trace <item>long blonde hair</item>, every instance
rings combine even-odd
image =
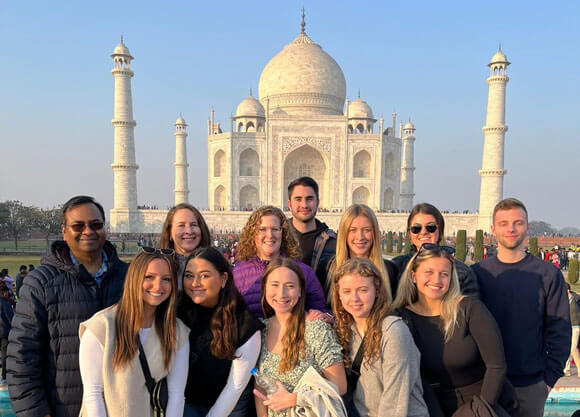
[[[305,334],[305,325],[306,315],[305,310],[306,288],[305,276],[301,268],[292,259],[284,257],[278,257],[271,261],[266,268],[261,281],[261,304],[265,319],[272,316],[276,313],[268,303],[265,294],[269,275],[277,269],[284,267],[290,270],[297,275],[300,287],[300,296],[296,304],[292,309],[292,313],[288,321],[285,332],[282,338],[283,349],[278,369],[281,373],[289,371],[295,368],[299,360],[304,354],[306,349]]]
[[[381,342],[383,333],[382,328],[383,319],[388,315],[390,310],[389,297],[385,282],[376,266],[369,259],[355,258],[349,259],[338,268],[333,276],[333,292],[332,290],[333,309],[335,316],[335,328],[339,341],[343,348],[343,352],[345,364],[349,366],[351,362],[350,358],[352,338],[353,331],[351,326],[354,322],[352,315],[345,310],[340,299],[340,279],[347,275],[357,275],[371,279],[375,288],[375,299],[368,318],[366,320],[367,326],[365,334],[364,359],[367,367],[375,360],[379,358]]]
[[[289,220],[285,216],[282,210],[273,206],[264,206],[255,210],[250,216],[241,233],[236,256],[236,261],[248,260],[258,255],[255,242],[256,235],[261,222],[262,217],[267,216],[274,216],[279,219],[282,232],[280,253],[294,260],[300,260],[301,256],[301,252],[299,247],[299,243],[289,224]]]
[[[329,267],[329,276],[332,277],[335,273],[347,260],[351,258],[349,249],[347,243],[347,238],[351,224],[356,217],[363,216],[370,220],[373,228],[373,241],[370,254],[369,259],[379,271],[384,282],[384,286],[387,292],[387,300],[390,304],[392,300],[392,293],[388,273],[385,267],[380,247],[381,237],[378,222],[372,209],[365,205],[361,204],[354,204],[347,208],[341,218],[337,235],[336,254]],[[327,286],[330,285],[327,292],[329,295],[333,292],[332,288],[334,279],[327,279]]]
[[[462,298],[458,277],[455,266],[454,258],[443,249],[438,246],[431,249],[421,248],[409,261],[401,277],[397,291],[397,295],[393,303],[393,309],[403,308],[417,302],[419,298],[416,284],[413,282],[412,275],[424,261],[433,258],[444,258],[448,259],[451,265],[451,271],[450,282],[448,290],[443,297],[441,307],[441,316],[443,323],[444,340],[447,342],[452,336],[457,325],[458,307],[459,303]]]
[[[168,370],[176,349],[176,332],[177,284],[177,270],[172,257],[156,253],[150,253],[140,252],[131,262],[126,275],[122,296],[117,305],[117,313],[115,319],[115,343],[113,357],[113,369],[118,370],[131,362],[138,351],[137,339],[139,335],[139,331],[143,324],[144,315],[143,310],[143,281],[149,264],[156,259],[161,259],[169,265],[171,276],[171,292],[169,297],[155,309],[154,326],[161,343],[161,348],[165,369]]]

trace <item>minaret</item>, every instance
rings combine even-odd
[[[187,169],[188,169],[186,145],[187,132],[186,131],[187,125],[181,114],[175,122],[175,132],[174,134],[176,139],[175,154],[175,177],[174,204],[177,205],[183,203],[189,203],[188,198],[189,194]]]
[[[509,79],[506,73],[507,66],[510,65],[500,46],[498,51],[492,58],[488,66],[490,70],[490,75],[487,81],[489,88],[486,119],[486,123],[482,130],[484,134],[484,142],[482,164],[482,168],[479,172],[481,179],[481,184],[478,221],[478,228],[488,232],[492,221],[492,214],[494,206],[503,198],[503,177],[507,172],[504,168],[504,136],[508,128],[505,124],[505,107],[506,85]]]
[[[409,120],[404,126],[403,131],[404,135],[402,139],[403,144],[401,173],[400,194],[400,199],[399,208],[405,211],[409,211],[413,208],[414,188],[414,144],[415,138],[414,134],[415,130],[413,123]]]
[[[129,64],[133,58],[121,37],[121,42],[116,46],[111,57],[114,62],[114,67],[111,72],[114,78],[114,116],[112,123],[114,130],[114,160],[111,166],[114,173],[114,207],[111,211],[111,225],[114,231],[132,232],[135,226],[131,214],[136,213],[137,207],[137,195],[136,172],[138,168],[135,156],[134,131],[136,123],[133,117],[131,86],[131,79],[134,74]]]

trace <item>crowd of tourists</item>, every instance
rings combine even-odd
[[[470,266],[454,258],[454,248],[444,245],[445,222],[440,210],[428,203],[417,204],[408,214],[407,227],[412,250],[389,261],[382,256],[380,229],[373,209],[356,203],[344,212],[336,233],[317,218],[319,187],[309,176],[295,179],[288,187],[289,219],[279,207],[265,206],[252,211],[238,240],[234,234],[212,235],[200,211],[187,203],[169,209],[157,247],[142,246],[128,265],[120,259],[114,246],[106,239],[104,208],[90,196],[73,196],[62,208],[62,240],[53,243],[51,253],[23,280],[10,329],[0,335],[10,397],[15,414],[22,417],[243,416],[273,417],[296,416],[414,416],[505,416],[542,417],[546,398],[558,379],[571,369],[568,360],[571,343],[570,300],[577,300],[567,288],[559,268],[524,252],[529,220],[525,204],[512,198],[500,201],[493,211],[492,233],[497,241],[497,254]],[[575,338],[578,342],[578,320],[574,318]],[[0,314],[5,292],[0,286]]]

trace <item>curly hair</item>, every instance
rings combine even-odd
[[[365,344],[363,357],[365,366],[370,366],[373,361],[379,359],[380,349],[383,334],[382,327],[383,320],[390,313],[390,297],[380,270],[367,258],[352,258],[345,261],[335,272],[333,276],[333,289],[332,293],[333,305],[333,310],[336,318],[335,325],[336,332],[340,343],[343,348],[344,361],[346,366],[351,366],[350,358],[354,318],[344,308],[340,299],[340,280],[347,275],[358,275],[372,280],[375,290],[375,299],[369,315],[366,320]]]
[[[271,261],[267,267],[262,278],[261,285],[261,305],[266,318],[273,316],[275,313],[272,307],[268,303],[266,299],[266,290],[268,278],[274,270],[281,268],[286,268],[290,270],[297,276],[300,287],[300,297],[292,310],[291,316],[288,320],[285,333],[282,338],[283,349],[279,366],[280,373],[288,372],[295,368],[299,360],[304,354],[306,349],[305,334],[305,322],[306,318],[305,307],[306,292],[305,277],[303,272],[296,262],[291,259],[284,257],[280,257]]]
[[[247,260],[257,256],[257,250],[255,242],[255,238],[259,227],[263,216],[274,216],[279,219],[282,230],[282,237],[280,253],[294,260],[300,260],[301,256],[301,252],[298,240],[290,226],[289,221],[285,216],[282,210],[273,206],[264,206],[255,210],[250,216],[240,235],[240,240],[238,246],[238,252],[236,256],[237,261]]]

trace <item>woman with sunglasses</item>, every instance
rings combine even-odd
[[[256,363],[260,350],[260,331],[263,326],[248,310],[245,303],[235,287],[230,264],[217,249],[210,247],[196,249],[188,258],[183,279],[183,291],[179,300],[177,314],[191,330],[189,338],[190,344],[189,374],[185,391],[185,408],[184,417],[215,416],[246,417],[249,405],[253,409],[252,387],[247,385],[250,379],[250,371]]]
[[[431,416],[451,416],[459,408],[477,396],[484,400],[501,415],[507,415],[498,405],[498,400],[505,382],[506,368],[503,345],[500,331],[492,315],[479,300],[461,295],[452,254],[455,249],[424,242],[417,253],[413,255],[402,275],[397,296],[392,306],[407,322],[421,355],[421,371],[424,383],[425,397]],[[429,397],[434,390],[435,397]]]
[[[183,394],[187,376],[189,350],[188,329],[176,316],[177,298],[177,279],[173,257],[152,248],[144,248],[131,262],[126,276],[121,300],[116,304],[95,314],[91,319],[82,323],[79,328],[80,338],[79,359],[81,376],[83,384],[82,416],[91,417],[139,417],[153,415],[150,396],[146,386],[139,350],[143,350],[151,377],[157,382],[166,377],[168,390],[167,417],[182,417],[184,402]]]
[[[261,279],[268,264],[277,257],[287,257],[293,259],[299,266],[303,272],[306,280],[306,309],[324,311],[326,306],[323,290],[315,274],[309,266],[299,261],[301,254],[298,241],[291,229],[289,223],[282,210],[273,206],[264,206],[254,211],[250,216],[241,234],[236,257],[239,261],[234,265],[233,272],[235,285],[247,304],[251,312],[258,318],[263,317],[260,301],[261,289]],[[311,318],[316,318],[312,314]]]
[[[176,260],[178,264],[177,277],[182,278],[187,257],[198,247],[206,247],[211,246],[211,238],[209,229],[199,210],[193,206],[187,203],[182,203],[173,207],[169,210],[163,225],[159,248],[172,249],[176,252]],[[182,283],[180,279],[178,283],[180,290]]]
[[[393,297],[396,296],[398,282],[409,261],[424,243],[433,244],[439,244],[443,241],[445,223],[442,215],[436,207],[428,203],[421,203],[414,206],[409,215],[407,221],[407,233],[409,234],[412,245],[409,253],[395,257],[393,261],[397,268],[398,274],[393,281]],[[459,281],[461,294],[474,297],[479,299],[479,287],[476,276],[472,270],[464,263],[454,258],[455,269],[457,273]]]
[[[346,393],[346,380],[341,349],[331,325],[320,320],[306,321],[306,284],[303,269],[294,261],[288,258],[280,257],[270,262],[261,279],[261,304],[265,318],[265,328],[262,334],[262,347],[257,367],[260,373],[270,375],[277,380],[278,391],[266,396],[256,385],[256,408],[258,417],[286,417],[295,414],[289,411],[297,406],[298,394],[294,389],[308,369],[312,367],[322,376],[333,383],[338,391],[333,398],[341,411],[343,406],[339,395]],[[337,415],[322,408],[329,415]],[[315,396],[321,391],[315,391]],[[320,415],[311,413],[306,415]]]
[[[358,381],[349,380],[349,390],[353,392],[353,402],[349,406],[349,416],[429,417],[424,400],[419,370],[420,356],[409,330],[400,317],[389,314],[391,305],[389,301],[385,283],[380,272],[370,260],[361,258],[352,258],[343,263],[333,276],[333,303],[336,320],[335,326],[339,340],[342,346],[345,363],[352,369],[361,348],[362,356],[358,365],[360,376]]]
[[[380,244],[381,240],[380,231],[377,219],[372,209],[365,205],[361,204],[354,204],[347,208],[341,218],[337,235],[336,254],[329,267],[329,276],[332,277],[335,271],[339,269],[348,259],[355,258],[365,258],[370,260],[380,272],[385,282],[385,287],[388,297],[388,302],[392,301],[393,285],[396,285],[397,270],[394,264],[390,261],[383,258]],[[328,288],[327,294],[332,298],[332,288]],[[333,279],[330,279],[326,281],[331,287],[333,284]]]

